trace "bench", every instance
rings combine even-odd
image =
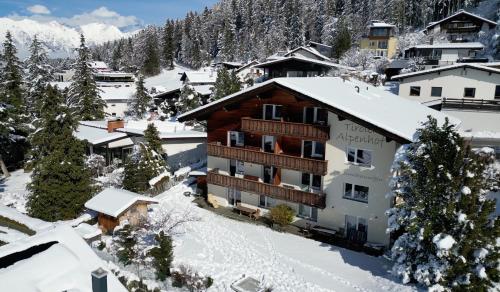
[[[239,212],[240,215],[246,215],[250,217],[251,219],[256,220],[260,218],[260,209],[248,204],[237,202],[235,209]]]

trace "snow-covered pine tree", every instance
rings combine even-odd
[[[35,36],[30,46],[30,56],[25,62],[25,66],[27,73],[26,79],[27,89],[27,93],[25,101],[26,111],[29,116],[36,118],[40,116],[40,109],[43,96],[46,87],[52,79],[53,69],[49,63],[47,53],[39,39]]]
[[[178,99],[175,103],[175,106],[177,110],[177,113],[184,113],[191,110],[195,109],[202,105],[202,99],[198,93],[190,86],[189,85],[185,85],[181,90],[181,92]]]
[[[75,138],[73,134],[77,124],[73,118],[68,108],[63,104],[63,98],[57,90],[48,85],[45,102],[42,106],[41,122],[39,131],[46,135],[41,134],[36,143],[44,143],[43,148],[37,149],[40,153],[32,175],[32,181],[28,187],[30,194],[27,205],[29,215],[48,221],[65,220],[75,218],[83,211],[84,203],[92,196],[91,175],[85,166],[85,148],[84,143]]]
[[[162,156],[144,143],[140,143],[134,146],[133,151],[125,165],[123,184],[124,189],[134,192],[143,193],[150,189],[149,181],[153,178],[167,171],[166,163]]]
[[[69,88],[69,93],[67,103],[70,108],[79,120],[102,120],[105,116],[104,108],[106,107],[106,102],[100,97],[100,91],[93,76],[93,73],[90,66],[90,57],[89,50],[86,45],[83,33],[80,38],[80,47],[77,49],[78,53],[77,59],[73,67],[75,71],[72,82]]]
[[[162,230],[159,233],[155,235],[155,239],[157,246],[153,247],[148,253],[153,259],[152,265],[155,269],[155,275],[158,280],[163,281],[170,276],[170,268],[174,257],[173,254],[173,242],[170,236],[166,235]]]
[[[9,111],[11,106],[5,103],[0,102],[0,170],[3,175],[7,177],[11,175],[8,170],[4,159],[9,153],[8,149],[11,143],[11,139],[10,136],[12,133],[13,126],[12,125],[13,120],[9,117],[10,115]]]
[[[19,117],[23,110],[24,94],[21,64],[17,56],[17,50],[13,41],[11,33],[7,31],[3,45],[3,52],[1,55],[0,64],[4,63],[0,71],[1,88],[1,101],[11,105],[18,114]]]
[[[152,104],[153,101],[147,90],[145,86],[144,76],[141,74],[137,77],[136,86],[136,91],[133,97],[130,101],[128,105],[128,109],[127,114],[135,119],[140,119],[144,118]]]
[[[143,62],[141,70],[145,76],[153,76],[159,74],[161,70],[160,58],[158,42],[158,38],[155,27],[151,26],[148,26],[145,31],[145,39],[144,50],[140,52],[143,56]]]
[[[337,27],[338,28],[334,37],[334,54],[335,58],[340,59],[344,53],[350,49],[352,44],[351,43],[351,32],[350,32],[348,24],[345,18],[340,18],[338,22]]]
[[[388,211],[389,219],[389,231],[401,235],[395,242],[391,251],[394,262],[393,272],[402,277],[404,283],[413,282],[441,291],[451,290],[462,291],[485,291],[500,280],[498,271],[500,226],[497,219],[492,213],[495,209],[495,202],[485,198],[485,191],[489,188],[483,175],[488,158],[480,158],[466,146],[454,127],[447,121],[440,127],[434,118],[430,118],[418,132],[416,141],[403,147],[397,153],[394,166],[395,178],[391,183],[392,193],[396,200],[396,205]]]
[[[166,24],[164,25],[162,39],[162,55],[165,66],[166,65],[167,69],[173,69],[174,67],[174,55],[175,51],[174,34],[174,22],[171,20],[167,20]]]
[[[149,123],[144,133],[144,137],[147,144],[151,149],[160,155],[164,153],[161,140],[159,136],[159,132],[154,123]]]
[[[117,246],[117,250],[116,255],[118,259],[123,265],[127,266],[135,262],[136,257],[138,253],[136,248],[137,242],[137,233],[131,225],[127,223],[123,226],[117,231],[117,239],[115,239],[115,243]]]
[[[241,88],[241,82],[236,74],[233,69],[231,73],[225,68],[219,69],[211,98],[213,100],[217,100],[221,98],[229,95],[233,93],[238,92]]]

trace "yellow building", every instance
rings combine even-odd
[[[362,50],[368,50],[376,56],[381,57],[386,57],[390,59],[394,58],[396,54],[397,48],[397,39],[395,36],[396,31],[396,27],[393,25],[378,21],[372,21],[368,27],[369,31],[368,35],[364,37],[361,41],[360,46]]]

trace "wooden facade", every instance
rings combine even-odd
[[[98,224],[101,229],[104,233],[112,232],[116,226],[120,225],[120,223],[126,220],[133,226],[139,225],[143,219],[143,218],[147,217],[147,205],[151,203],[151,202],[138,201],[132,205],[123,212],[117,217],[110,216],[102,213],[98,213]]]
[[[232,147],[224,146],[219,144],[209,143],[207,146],[208,155],[222,158],[238,160],[251,163],[274,166],[278,168],[283,168],[293,170],[320,175],[326,175],[327,171],[327,162],[323,160],[318,160],[291,156],[287,155],[263,152],[263,151],[250,148],[240,147]]]
[[[286,122],[269,120],[255,119],[244,117],[242,120],[241,130],[245,132],[251,132],[266,135],[295,137],[304,140],[320,141],[325,142],[330,139],[329,138],[330,127],[325,125],[314,125],[310,124]]]
[[[207,173],[207,182],[211,184],[238,189],[238,190],[271,197],[277,199],[306,205],[323,209],[326,206],[325,193],[312,193],[276,185],[268,184],[260,182],[255,178],[248,177],[240,178],[219,174],[218,170],[213,170]]]

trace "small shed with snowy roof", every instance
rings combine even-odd
[[[157,200],[153,198],[140,195],[126,190],[113,188],[107,188],[85,203],[85,207],[90,210],[94,211],[98,213],[98,219],[99,227],[105,232],[111,231],[122,222],[126,220],[132,225],[138,225],[147,215],[147,206],[150,204],[158,204]]]

